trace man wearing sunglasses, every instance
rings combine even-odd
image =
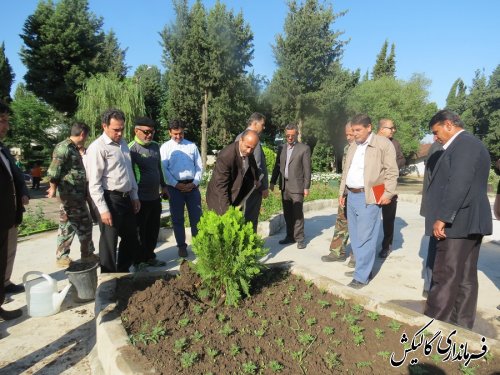
[[[164,197],[168,197],[167,186],[163,176],[160,157],[160,145],[153,140],[155,132],[156,124],[153,120],[147,117],[138,117],[135,121],[134,126],[135,137],[133,141],[129,143],[130,154],[132,162],[132,166],[135,178],[138,185],[138,194],[141,205],[137,217],[137,222],[139,233],[139,239],[141,244],[141,248],[139,261],[145,263],[149,266],[157,267],[166,266],[165,262],[157,259],[154,250],[156,247],[160,226],[160,219],[162,207],[161,203],[160,192]]]
[[[382,221],[384,236],[382,243],[382,248],[379,254],[379,258],[387,258],[391,252],[394,233],[394,227],[397,205],[397,195],[392,197],[390,204],[382,206]],[[379,120],[379,126],[378,135],[388,138],[394,146],[396,153],[396,162],[399,170],[405,166],[406,160],[402,152],[401,145],[394,137],[396,130],[396,128],[392,120],[387,118],[383,118]]]

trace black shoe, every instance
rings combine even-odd
[[[8,311],[1,308],[0,309],[0,318],[4,320],[5,321],[12,320],[20,317],[21,315],[22,317],[22,311],[21,309],[17,309]]]
[[[347,265],[350,268],[355,268],[356,263],[352,256],[351,256],[349,261]]]
[[[25,291],[25,287],[23,285],[19,284],[14,284],[12,283],[10,284],[4,288],[5,292],[5,293],[12,294],[16,294],[21,293]]]
[[[321,260],[324,262],[343,262],[347,259],[346,258],[345,256],[337,255],[333,253],[331,253],[327,255],[321,257]]]
[[[379,253],[379,257],[384,259],[388,257],[391,252],[391,250],[389,249],[382,249]]]
[[[354,279],[346,286],[356,289],[360,289],[367,285],[365,284],[364,284]]]
[[[291,244],[296,242],[295,240],[288,237],[283,238],[285,239],[279,240],[279,244],[283,244],[281,245],[287,244]]]
[[[179,247],[178,248],[178,256],[184,258],[188,257],[187,247],[185,246],[181,246]]]
[[[297,244],[297,248],[300,249],[305,249],[306,247],[306,246],[305,242],[298,242]]]

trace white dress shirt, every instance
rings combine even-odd
[[[122,139],[120,144],[114,142],[104,133],[88,147],[86,154],[86,172],[89,185],[89,191],[92,198],[100,213],[108,212],[109,210],[104,199],[104,190],[108,190],[129,193],[132,200],[138,200],[138,188],[133,174],[130,153],[127,143]]]
[[[365,155],[367,147],[372,138],[373,134],[371,132],[367,139],[362,144],[358,144],[346,177],[346,186],[350,188],[364,188],[364,175]]]
[[[451,144],[454,140],[460,133],[464,131],[464,129],[461,130],[455,134],[443,145],[443,149],[446,150]]]

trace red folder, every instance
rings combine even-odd
[[[382,196],[385,190],[385,185],[383,182],[382,184],[376,185],[371,188],[372,190],[372,192],[375,198],[375,202],[378,203]]]

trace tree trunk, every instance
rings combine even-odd
[[[299,117],[297,125],[298,127],[298,142],[302,142],[302,135],[303,123],[303,119],[300,117]]]
[[[208,105],[209,91],[206,89],[204,92],[204,98],[201,111],[201,154],[203,170],[206,170],[207,156],[207,150],[208,146],[207,137],[208,112]]]

